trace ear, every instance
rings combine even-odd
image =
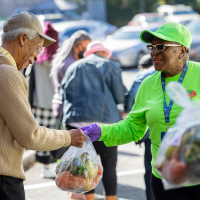
[[[27,34],[21,33],[19,37],[19,42],[22,47],[23,47],[28,40],[27,36],[25,35]]]
[[[186,55],[187,51],[187,48],[185,46],[181,46],[180,51],[180,58],[182,58]]]

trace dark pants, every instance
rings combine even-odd
[[[152,195],[151,182],[152,169],[151,162],[152,158],[151,149],[151,141],[148,137],[144,142],[145,146],[144,162],[145,168],[145,173],[144,177],[146,188],[146,194],[147,200],[154,200],[153,193]]]
[[[200,200],[200,185],[195,186],[185,187],[174,189],[168,190],[164,190],[163,185],[161,179],[157,178],[153,175],[152,176],[151,184],[153,193],[155,200]]]
[[[24,190],[23,181],[22,179],[15,178],[13,177],[0,175],[0,200],[25,200],[25,194]]]
[[[111,147],[106,147],[103,141],[95,141],[97,142],[93,142],[94,147],[98,155],[99,153],[101,160],[101,161],[103,168],[103,175],[102,179],[105,191],[105,195],[107,196],[111,196],[116,195],[117,181],[116,169],[117,159],[117,146]],[[89,194],[94,193],[94,190],[92,190],[86,193],[84,194]]]
[[[55,160],[52,156],[50,151],[37,151],[36,154],[36,158],[37,162],[39,162],[43,164],[49,164],[54,163],[58,160],[56,158]]]
[[[146,196],[147,200],[154,200],[154,199],[151,187],[151,181],[152,169],[151,162],[152,158],[151,149],[151,140],[149,138],[149,130],[150,132],[149,128],[148,130],[145,134],[143,138],[136,143],[137,144],[142,145],[140,144],[144,142],[145,146],[144,161],[145,169],[145,173],[144,178],[146,189]]]

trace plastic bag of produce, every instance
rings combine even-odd
[[[69,150],[65,152],[65,153],[60,160],[56,168],[56,184],[61,190],[73,192],[78,193],[83,193],[89,191],[93,189],[97,186],[99,182],[102,177],[102,174],[103,170],[99,160],[97,154],[89,137],[87,137],[87,141],[85,142],[84,143],[82,148],[70,147]]]
[[[171,128],[169,128],[162,141],[158,152],[156,160],[154,165],[157,170],[158,174],[163,177],[163,184],[165,189],[169,189],[200,183],[200,101],[191,101],[187,92],[183,86],[179,83],[175,82],[168,83],[167,90],[168,94],[172,99],[175,103],[183,107],[183,110],[177,118],[175,125]]]

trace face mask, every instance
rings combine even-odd
[[[85,51],[80,51],[78,55],[79,59],[85,58],[84,57],[83,55]]]

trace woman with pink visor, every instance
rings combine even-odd
[[[99,125],[114,123],[119,122],[122,118],[116,104],[124,103],[125,97],[126,89],[122,82],[121,69],[117,63],[109,60],[112,54],[110,50],[104,47],[102,43],[97,41],[88,44],[86,52],[84,54],[84,58],[77,61],[70,65],[61,83],[60,95],[63,102],[63,124],[68,130],[75,129],[95,123]],[[117,179],[116,174],[117,152],[117,146],[113,147],[106,147],[104,143],[98,141],[93,143],[94,146],[101,159],[102,164],[104,169],[103,174],[103,183],[105,190],[106,200],[116,200],[116,193]],[[94,200],[94,190],[92,190],[85,195],[87,200]]]

